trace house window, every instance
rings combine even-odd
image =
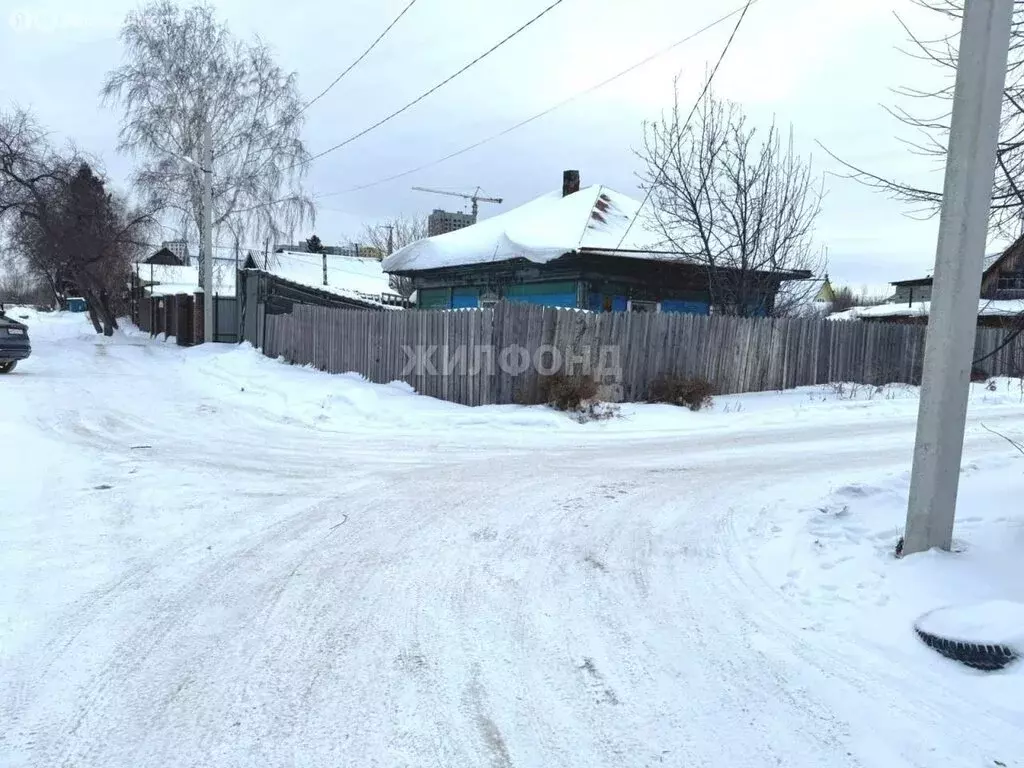
[[[646,313],[654,313],[658,312],[658,303],[651,301],[630,300],[628,304],[627,310],[631,312]]]
[[[999,276],[997,286],[999,290],[1024,290],[1024,272],[1013,272],[1011,273],[1004,273]]]

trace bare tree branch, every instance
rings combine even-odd
[[[96,331],[111,335],[116,328],[127,283],[129,264],[138,254],[153,219],[145,212],[130,210],[126,202],[108,191],[104,179],[77,153],[62,155],[51,150],[42,131],[26,112],[0,115],[0,225],[8,245],[33,278],[50,286],[62,304],[68,290],[75,290],[87,298]]]
[[[133,179],[157,208],[187,214],[180,219],[186,237],[197,234],[201,217],[201,141],[204,125],[209,121],[213,137],[213,215],[215,243],[289,239],[297,228],[315,219],[315,208],[301,187],[309,155],[299,136],[302,123],[301,106],[294,73],[285,73],[274,61],[269,49],[260,39],[248,44],[234,38],[208,4],[181,8],[169,0],[158,0],[128,14],[121,33],[128,61],[108,74],[101,93],[105,102],[122,106],[124,114],[119,136],[121,150],[141,156],[145,161]]]
[[[684,121],[677,96],[670,111],[659,120],[645,124],[644,141],[638,155],[647,168],[639,177],[652,202],[649,220],[676,252],[689,254],[707,269],[712,304],[716,312],[739,315],[786,314],[806,302],[819,287],[812,282],[792,283],[772,302],[784,273],[823,270],[823,255],[813,246],[813,229],[823,194],[822,185],[814,179],[811,164],[796,153],[791,131],[785,140],[774,123],[764,132],[750,125],[738,105],[718,101],[709,91],[699,104],[692,121]]]
[[[959,31],[965,0],[913,0],[917,6],[949,22],[952,33],[933,39],[927,39],[917,34],[903,17],[895,15],[911,46],[903,52],[912,58],[930,63],[942,72],[947,85],[927,92],[907,85],[895,89],[896,95],[915,99],[920,111],[897,107],[886,108],[903,125],[924,137],[924,143],[906,142],[919,154],[933,157],[944,164],[948,140],[955,76],[958,59]],[[1014,241],[1024,228],[1024,198],[1020,195],[1024,186],[1024,78],[1024,0],[1015,0],[998,153],[999,160],[994,182],[990,222],[992,232]],[[879,173],[867,172],[830,154],[851,172],[851,177],[896,199],[916,206],[915,214],[931,217],[938,212],[941,201],[941,191],[926,190]],[[926,110],[940,113],[931,116]]]

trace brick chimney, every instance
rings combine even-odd
[[[563,173],[562,196],[564,197],[579,191],[580,187],[580,174],[578,170],[565,170]]]

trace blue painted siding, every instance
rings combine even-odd
[[[568,308],[577,307],[576,283],[571,281],[559,281],[546,283],[530,283],[507,286],[504,291],[504,297],[510,301],[514,301],[549,306]]]
[[[464,287],[462,288],[456,288],[452,289],[451,309],[470,308],[479,308],[479,289],[472,287]]]
[[[661,312],[670,313],[678,313],[704,315],[710,315],[710,308],[707,302],[687,300],[663,300],[661,303]]]

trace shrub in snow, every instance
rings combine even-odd
[[[654,403],[665,403],[686,407],[693,411],[697,411],[712,405],[715,388],[713,384],[705,379],[698,377],[686,377],[670,375],[663,375],[651,382],[647,401]]]
[[[540,397],[542,402],[562,411],[578,411],[596,397],[598,387],[593,378],[582,376],[569,376],[561,374],[555,374],[548,376],[541,376],[539,380]]]

